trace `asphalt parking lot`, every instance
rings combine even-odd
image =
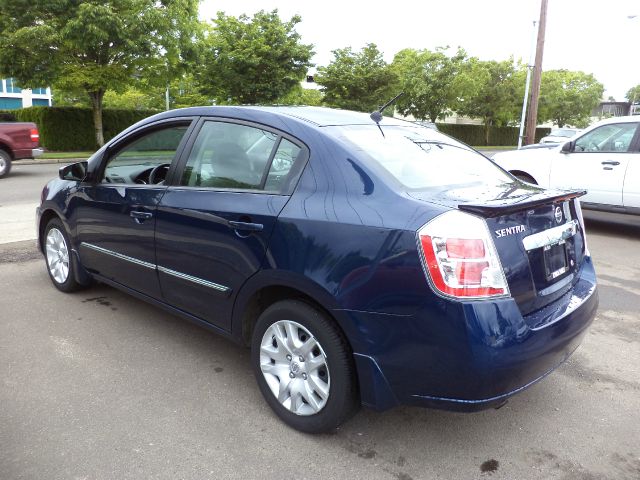
[[[289,429],[275,417],[261,397],[250,368],[247,350],[102,284],[68,296],[53,289],[27,223],[46,177],[54,175],[59,165],[15,166],[11,176],[0,181],[0,479],[284,479],[517,479],[610,480],[640,479],[640,219],[587,214],[588,243],[599,275],[600,310],[584,342],[572,358],[549,377],[514,398],[502,408],[473,414],[461,414],[414,408],[398,408],[381,414],[364,409],[333,435],[308,436]]]

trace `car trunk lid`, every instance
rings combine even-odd
[[[416,191],[409,193],[414,198],[444,205],[484,218],[494,242],[512,296],[516,301],[523,315],[544,307],[566,293],[575,281],[586,251],[584,231],[578,198],[586,192],[580,191],[570,191],[546,190],[516,181],[492,186],[487,184],[469,185],[438,191]]]

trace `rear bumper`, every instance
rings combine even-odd
[[[354,345],[363,403],[377,409],[384,409],[399,404],[413,405],[461,411],[473,411],[498,406],[508,398],[542,379],[565,361],[577,348],[596,313],[598,302],[595,273],[590,258],[586,258],[574,287],[565,295],[544,308],[525,316],[521,314],[513,298],[493,301],[453,302],[441,299],[415,315],[403,317],[350,312],[353,323],[346,329],[348,337],[365,333],[379,340],[368,339]]]
[[[36,158],[40,156],[44,153],[44,149],[40,148],[23,148],[19,149],[15,149],[13,153],[15,160],[31,158]]]

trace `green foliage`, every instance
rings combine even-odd
[[[487,129],[481,125],[451,124],[437,123],[438,128],[441,132],[451,136],[469,145],[476,146],[515,146],[518,142],[519,128],[515,127],[499,127],[493,126],[488,128],[488,140],[487,137]],[[550,128],[536,128],[536,142],[546,135],[550,132]]]
[[[0,122],[14,122],[18,121],[14,113],[10,112],[4,112],[0,111]]]
[[[42,0],[30,3],[13,0],[0,0],[0,73],[17,78],[22,86],[49,85],[69,91],[84,91],[91,100],[97,144],[104,143],[102,124],[102,101],[106,90],[124,90],[133,77],[143,71],[153,71],[178,62],[190,26],[197,24],[198,0],[175,0],[160,2],[153,0],[88,0],[80,2],[73,0]]]
[[[626,95],[627,100],[633,104],[634,103],[638,101],[640,101],[640,85],[637,85],[631,88],[630,88]]]
[[[313,45],[301,44],[301,38],[294,28],[302,19],[296,15],[284,23],[279,17],[277,10],[270,12],[260,11],[251,18],[243,14],[239,17],[227,16],[222,12],[218,12],[214,28],[205,39],[202,66],[197,73],[202,93],[216,100],[218,104],[236,103],[249,104],[272,103],[292,90],[304,77],[311,64],[310,60],[313,54]]]
[[[278,99],[276,103],[280,105],[297,105],[318,106],[322,105],[323,95],[320,91],[312,89],[304,89],[301,85],[297,84],[289,93]]]
[[[517,120],[524,93],[524,73],[522,68],[516,68],[513,59],[502,61],[482,61],[476,58],[471,58],[464,66],[457,80],[456,84],[459,94],[459,100],[457,110],[459,114],[481,119],[485,127],[485,143],[490,145],[489,126],[505,126]]]
[[[558,70],[551,70],[542,72],[538,120],[543,121],[552,121],[560,127],[569,124],[581,128],[585,127],[589,124],[591,111],[599,104],[605,88],[593,75],[578,71]]]
[[[458,106],[458,113],[483,120],[485,125],[504,126],[518,118],[513,114],[523,101],[518,87],[520,83],[513,60],[499,61],[482,61],[472,57],[464,67],[458,86],[461,100]]]
[[[461,70],[467,54],[460,47],[453,56],[448,56],[444,48],[438,48],[434,51],[407,49],[397,52],[392,65],[398,77],[400,88],[405,94],[397,101],[396,108],[402,115],[411,115],[418,120],[429,120],[434,122],[438,119],[444,119],[456,105],[458,94],[458,90],[455,80]]]
[[[19,121],[32,122],[36,123],[39,129],[41,146],[51,151],[84,151],[95,150],[97,146],[92,125],[92,110],[88,108],[60,107],[33,107],[11,111]],[[150,111],[118,110],[104,109],[104,131],[106,140],[110,139],[126,128],[154,113]]]
[[[350,47],[339,49],[333,51],[334,58],[327,67],[319,67],[316,82],[321,85],[325,103],[330,106],[340,108],[365,112],[370,112],[378,108],[392,98],[397,89],[397,79],[393,70],[383,59],[382,54],[374,43],[369,43],[359,52],[353,52]]]

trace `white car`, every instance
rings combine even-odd
[[[565,142],[581,132],[583,130],[574,128],[562,127],[564,128],[558,128],[552,129],[548,135],[542,138],[539,143],[558,143]]]
[[[640,116],[609,118],[593,125],[569,141],[551,148],[544,148],[509,151],[494,155],[493,161],[522,180],[545,187],[564,189],[583,189],[587,191],[581,202],[584,208],[623,213],[640,214],[640,120]]]

